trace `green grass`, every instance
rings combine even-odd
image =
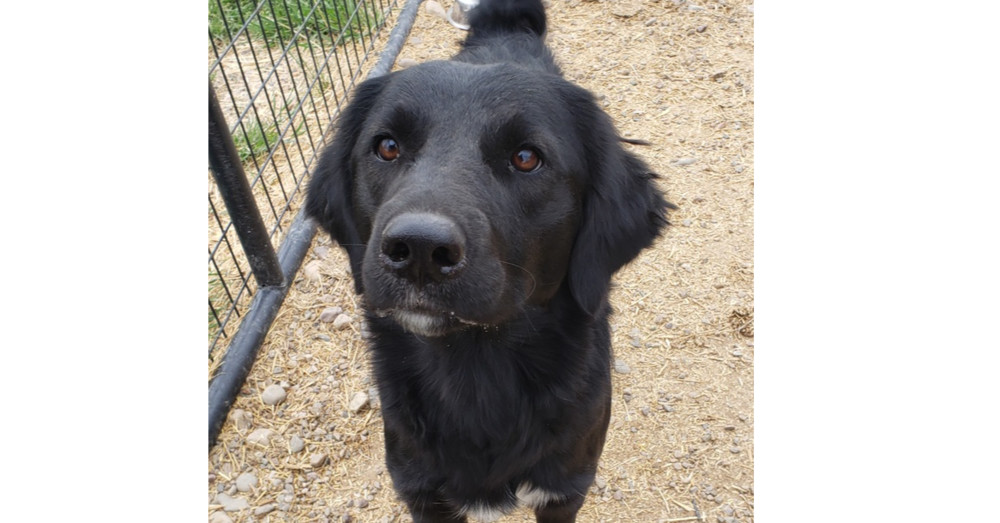
[[[270,46],[278,46],[283,42],[287,44],[305,22],[305,26],[298,38],[298,43],[305,43],[307,39],[321,38],[329,41],[332,37],[339,43],[371,32],[378,23],[379,14],[363,6],[359,9],[355,19],[350,19],[351,13],[360,5],[354,0],[323,0],[313,12],[313,2],[309,0],[264,0],[260,10],[252,19],[248,29],[251,36],[266,40]],[[227,40],[243,26],[246,19],[254,13],[258,0],[209,0],[209,32],[214,39]]]
[[[278,126],[273,122],[262,122],[256,118],[245,123],[243,127],[238,127],[233,133],[233,140],[241,161],[245,166],[251,158],[260,159],[268,153],[270,149],[277,143],[279,134]]]
[[[276,147],[280,137],[280,130],[288,122],[284,116],[290,110],[286,106],[286,112],[279,115],[279,122],[263,121],[253,118],[248,118],[242,127],[238,127],[232,134],[234,144],[241,162],[245,167],[251,159],[263,160],[271,150]],[[296,116],[297,126],[285,132],[284,143],[289,143],[304,134],[306,129],[304,118],[301,114]]]

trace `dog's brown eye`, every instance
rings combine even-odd
[[[525,148],[516,152],[511,158],[511,163],[514,168],[522,172],[531,172],[537,169],[541,164],[541,159],[535,150]]]
[[[384,161],[392,161],[398,158],[400,153],[398,144],[393,138],[385,137],[379,141],[376,147],[376,153],[379,158]]]

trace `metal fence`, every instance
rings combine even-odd
[[[279,308],[314,236],[315,226],[299,212],[305,183],[332,131],[337,112],[367,69],[372,77],[389,71],[413,23],[420,0],[411,0],[400,10],[395,0],[209,0],[209,202],[208,353],[210,364],[209,411],[209,439],[212,446],[237,391],[242,385],[266,333]],[[378,50],[381,59],[373,66],[370,60]],[[383,37],[387,27],[393,27],[391,35]]]

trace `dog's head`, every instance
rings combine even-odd
[[[530,73],[511,65],[475,65],[453,62],[433,62],[363,82],[340,118],[335,140],[323,155],[308,189],[307,210],[348,252],[358,293],[364,292],[367,307],[377,314],[390,314],[404,329],[422,336],[438,336],[473,325],[500,325],[530,305],[544,305],[565,285],[581,309],[595,315],[605,301],[611,276],[652,242],[666,223],[664,200],[645,164],[622,148],[616,130],[588,93],[552,73]]]

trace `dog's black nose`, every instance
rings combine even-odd
[[[439,282],[456,274],[465,264],[465,238],[457,224],[445,217],[429,213],[406,213],[392,218],[382,234],[380,259],[385,266],[399,276],[421,285],[428,281]]]

